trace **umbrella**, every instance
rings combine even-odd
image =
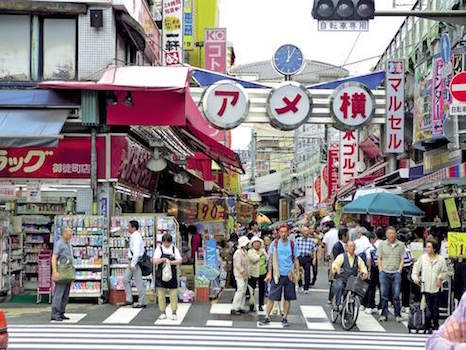
[[[369,194],[359,197],[347,205],[343,209],[343,213],[376,215],[393,216],[420,217],[424,216],[424,214],[419,208],[403,197],[390,193],[380,192]]]

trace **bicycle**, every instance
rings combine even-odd
[[[359,315],[359,310],[361,303],[360,299],[363,298],[367,291],[368,287],[368,283],[363,280],[358,276],[349,276],[342,298],[342,305],[341,310],[339,310],[336,302],[336,297],[334,294],[331,310],[331,320],[334,324],[340,316],[343,329],[347,330],[347,331],[352,329],[356,323]]]

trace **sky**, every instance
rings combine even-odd
[[[236,56],[236,64],[243,64],[270,59],[277,48],[283,44],[290,43],[297,45],[303,52],[306,58],[333,64],[339,66],[345,65],[352,75],[357,75],[370,72],[377,62],[377,58],[352,65],[345,64],[354,62],[371,57],[381,56],[395,35],[404,19],[403,17],[378,17],[370,21],[368,32],[357,33],[353,32],[345,33],[317,32],[317,21],[313,19],[311,15],[313,0],[220,0],[220,27],[227,27],[227,40],[233,44]],[[250,139],[250,129],[245,127],[238,127],[233,132],[233,149],[246,149]],[[393,0],[376,0],[376,10],[393,10]],[[406,10],[414,4],[414,0],[397,0],[397,4],[401,3],[411,5],[397,7],[396,10]]]

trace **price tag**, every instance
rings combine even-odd
[[[225,211],[223,206],[210,201],[206,202],[202,202],[198,204],[198,220],[203,221],[216,221],[223,220],[225,216]]]

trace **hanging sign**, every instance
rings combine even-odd
[[[206,69],[216,72],[222,73],[226,73],[227,63],[227,56],[226,49],[227,45],[226,34],[226,28],[212,28],[210,29],[205,29],[205,65]]]
[[[183,61],[183,0],[163,0],[162,7],[163,19],[162,23],[163,29],[162,43],[163,55],[163,65],[180,65]]]
[[[450,225],[450,228],[454,229],[462,227],[461,226],[461,222],[459,217],[457,208],[456,203],[454,198],[449,198],[444,201],[446,210]]]
[[[184,18],[183,23],[184,27],[183,32],[183,44],[184,50],[189,51],[190,51],[194,50],[193,29],[193,17],[192,4],[192,0],[184,0]]]
[[[225,130],[234,128],[241,124],[245,119],[248,113],[249,107],[249,102],[247,93],[241,85],[233,81],[226,80],[218,82],[206,89],[201,100],[202,105],[201,108],[204,116],[214,127]]]
[[[328,196],[330,200],[336,193],[338,189],[339,181],[339,169],[338,165],[339,159],[339,146],[338,142],[333,142],[329,144],[328,151]]]
[[[312,98],[310,92],[301,84],[294,82],[286,82],[271,90],[267,100],[267,113],[273,126],[282,130],[292,130],[297,128],[306,122],[312,114]]]
[[[448,256],[451,258],[458,258],[462,257],[462,258],[466,257],[466,232],[448,232]]]
[[[357,131],[350,130],[340,133],[340,147],[339,168],[340,172],[339,176],[340,180],[340,185],[343,186],[350,182],[357,174],[356,166],[358,161],[358,152]]]
[[[206,200],[201,200],[198,206],[198,221],[219,221],[224,220],[226,214],[224,206],[218,204],[218,201]]]
[[[387,62],[386,75],[387,73],[386,82],[386,140],[385,153],[404,153],[404,82],[404,64],[403,60],[390,60]]]
[[[330,99],[330,112],[340,129],[346,130],[358,128],[370,122],[375,112],[375,99],[370,89],[363,84],[356,82],[343,83],[337,88],[335,90]]]

